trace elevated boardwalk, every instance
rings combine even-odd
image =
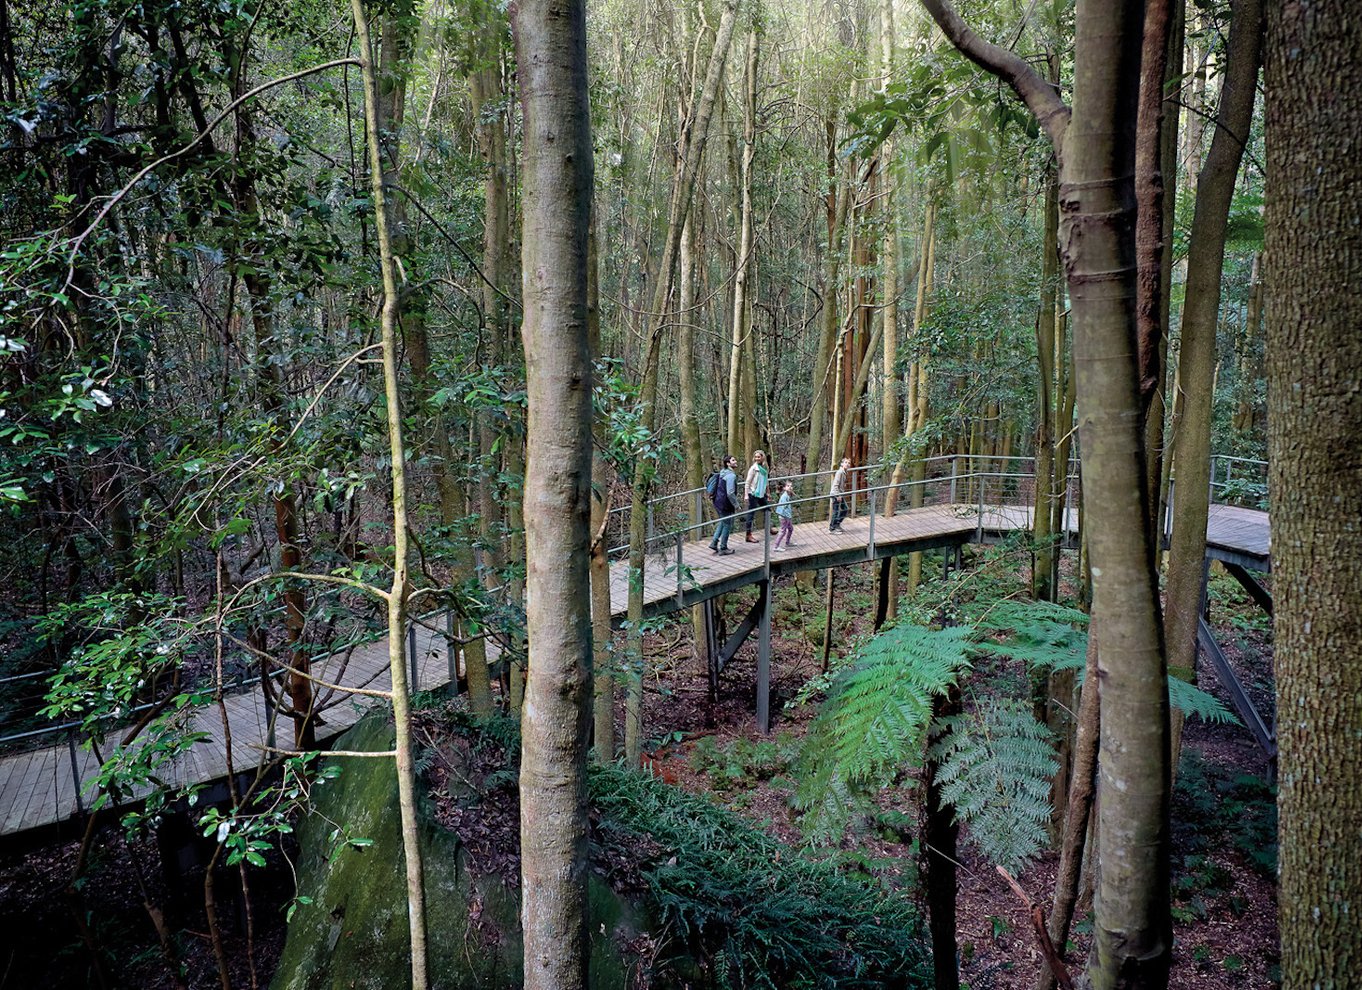
[[[797,571],[846,566],[912,552],[995,540],[1032,526],[1029,505],[986,505],[982,485],[980,499],[972,503],[950,501],[899,510],[892,518],[875,513],[875,490],[870,489],[866,513],[846,519],[840,534],[827,532],[825,497],[803,500],[796,512],[819,519],[796,525],[790,551],[773,551],[769,530],[756,529],[757,543],[744,543],[742,520],[737,519],[728,557],[711,554],[706,543],[713,524],[651,538],[644,573],[645,616],[659,616],[703,603],[743,587],[757,584],[760,594],[752,615],[727,644],[710,640],[711,677],[750,632],[759,629],[758,722],[769,728],[769,636],[773,580]],[[98,759],[68,736],[58,744],[0,758],[0,836],[12,836],[73,822],[66,834],[74,834],[93,797],[88,787],[98,770]],[[1270,569],[1268,513],[1214,505],[1208,527],[1208,555],[1261,572]],[[193,714],[192,727],[208,737],[162,771],[163,781],[173,787],[224,780],[229,766],[222,715],[215,705]],[[225,698],[231,741],[231,766],[236,772],[252,771],[275,738],[269,708],[258,688]],[[442,614],[416,624],[406,643],[414,687],[423,690],[447,685],[452,674]],[[340,656],[314,662],[314,673],[323,680],[380,690],[390,690],[387,639],[356,647],[343,663]],[[351,726],[376,699],[349,695],[325,710],[318,728],[318,744],[326,744]],[[611,564],[611,606],[616,620],[623,619],[627,608],[629,581],[627,562],[618,560]],[[113,733],[99,747],[106,759],[119,740]],[[291,742],[291,722],[277,726],[278,739]],[[1066,525],[1070,536],[1077,523],[1071,510]],[[333,692],[321,691],[321,702],[329,701]]]

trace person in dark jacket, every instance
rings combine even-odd
[[[735,552],[728,547],[728,540],[733,527],[733,515],[737,507],[736,472],[738,461],[736,457],[728,455],[724,460],[713,502],[716,511],[720,517],[710,546],[712,552],[722,555],[729,555]]]

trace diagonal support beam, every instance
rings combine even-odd
[[[1222,565],[1225,569],[1269,616],[1273,616],[1273,600],[1271,595],[1255,578],[1248,570],[1238,564],[1222,560]]]
[[[735,655],[761,621],[766,601],[766,582],[759,582],[759,595],[748,613],[734,632],[726,641],[719,653],[717,667],[720,672]]]
[[[1262,719],[1227,660],[1215,639],[1212,630],[1202,618],[1198,623],[1198,645],[1214,668],[1217,676],[1229,695],[1233,706],[1260,746],[1269,757],[1275,758],[1277,750],[1275,736]]]

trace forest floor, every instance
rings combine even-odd
[[[644,718],[654,774],[748,817],[785,843],[804,844],[786,773],[821,696],[799,697],[820,673],[826,587],[821,581],[810,591],[786,581],[777,587],[772,655],[773,733],[764,737],[755,725],[755,642],[748,642],[721,676],[718,700],[711,705],[703,665],[691,655],[689,619],[681,616],[649,634],[648,653],[655,659]],[[1197,990],[1278,986],[1275,886],[1275,812],[1266,759],[1242,726],[1188,722],[1173,807],[1174,968],[1170,986]],[[97,846],[79,896],[94,939],[103,947],[111,987],[174,988],[152,921],[152,911],[163,912],[173,931],[167,944],[195,988],[219,985],[203,914],[201,884],[182,879],[200,874],[211,841],[180,842],[178,856],[199,862],[163,863],[155,842],[125,842],[111,829]],[[100,985],[72,922],[69,876],[80,842],[74,839],[0,855],[0,926],[11,946],[0,954],[0,989],[40,985],[80,987]],[[959,850],[958,938],[962,984],[974,990],[1030,990],[1041,959],[1024,904],[987,862],[963,840]],[[1260,711],[1272,717],[1270,624],[1226,576],[1212,581],[1212,616],[1218,639]],[[920,868],[919,849],[873,829],[857,829],[824,854],[848,870],[874,875],[895,886],[915,886]],[[259,984],[266,984],[282,944],[292,880],[288,865],[273,856],[269,869],[249,871]],[[839,570],[833,609],[833,657],[847,652],[871,633],[877,567],[867,566]],[[251,986],[238,883],[220,882],[219,911],[233,986]],[[1055,854],[1045,854],[1016,876],[1023,889],[1048,908],[1056,865]],[[1081,969],[1090,941],[1091,919],[1083,908],[1065,957],[1074,973]],[[726,604],[730,629],[747,609],[752,593],[735,593]],[[885,795],[885,806],[916,814],[910,790]],[[1201,685],[1226,700],[1211,675]]]
[[[1268,785],[1269,761],[1243,726],[1187,721],[1173,804],[1172,880],[1175,946],[1170,986],[1197,990],[1279,987],[1280,983],[1276,906],[1275,790]],[[645,721],[657,750],[651,766],[664,779],[713,799],[754,821],[785,842],[804,842],[791,802],[793,787],[783,774],[817,708],[818,695],[795,704],[807,682],[820,673],[826,587],[820,579],[815,592],[779,585],[772,646],[773,732],[765,737],[755,727],[755,646],[749,642],[722,674],[717,704],[710,705],[703,666],[690,658],[688,629],[659,630],[653,655],[676,658],[670,668],[664,663],[650,693]],[[974,990],[1031,990],[1042,960],[1025,904],[961,834],[957,930],[962,984]],[[1259,711],[1272,724],[1270,622],[1218,567],[1211,588],[1212,623],[1219,641]],[[892,883],[914,883],[919,868],[918,849],[869,829],[850,834],[829,856]],[[871,634],[877,566],[868,565],[840,571],[833,605],[834,658]],[[1059,856],[1044,853],[1015,879],[1048,912]],[[1075,915],[1075,930],[1064,956],[1072,974],[1080,973],[1091,942],[1091,897]],[[731,629],[749,606],[749,596],[738,593],[726,607]],[[1204,670],[1200,685],[1229,706],[1225,690]],[[911,799],[901,795],[886,798],[895,807],[911,807]]]

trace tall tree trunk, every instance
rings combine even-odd
[[[1033,534],[1036,547],[1032,581],[1032,595],[1039,601],[1054,601],[1056,592],[1053,582],[1056,551],[1052,526],[1052,506],[1056,497],[1054,488],[1056,424],[1056,377],[1055,368],[1058,273],[1058,201],[1057,172],[1047,170],[1041,273],[1041,291],[1036,325],[1037,355],[1039,378],[1037,386],[1037,425],[1035,447],[1035,496],[1033,518]]]
[[[1174,525],[1170,543],[1165,618],[1169,670],[1176,676],[1191,680],[1195,671],[1197,630],[1202,608],[1202,588],[1209,503],[1211,424],[1223,264],[1229,211],[1245,143],[1251,126],[1261,48],[1263,14],[1260,0],[1237,0],[1234,6],[1221,99],[1214,135],[1198,183],[1187,265],[1186,301],[1183,309],[1179,366],[1179,391],[1173,427],[1176,446],[1172,499]]]
[[[808,471],[817,471],[822,463],[822,449],[825,425],[834,392],[838,330],[840,324],[837,300],[845,222],[850,200],[850,182],[838,180],[842,172],[841,161],[837,153],[836,120],[829,117],[825,123],[826,153],[826,178],[825,209],[827,228],[827,246],[822,275],[822,308],[817,351],[811,375],[811,403],[805,461]],[[813,496],[815,486],[809,485],[802,494],[806,496]],[[804,572],[811,580],[813,572]]]
[[[591,215],[593,169],[587,76],[585,5],[581,0],[522,0],[514,9],[518,77],[524,118],[523,336],[527,374],[528,410],[525,518],[527,522],[529,674],[522,720],[521,809],[522,915],[526,990],[579,990],[588,986],[586,759],[591,720],[591,618],[588,577],[592,407],[588,304],[588,232]]]
[[[755,412],[743,402],[745,391],[743,379],[744,370],[751,372],[750,364],[745,364],[743,355],[751,350],[748,338],[752,330],[748,283],[753,251],[752,200],[752,168],[755,146],[756,108],[756,76],[759,48],[759,33],[754,23],[748,37],[744,91],[744,130],[739,179],[740,189],[739,224],[740,228],[735,268],[732,311],[728,398],[727,451],[742,458],[751,454],[751,450],[743,451],[745,418]]]
[[[360,0],[350,0],[365,91],[365,131],[384,297],[380,320],[386,417],[391,467],[393,539],[393,582],[386,596],[388,627],[389,662],[395,729],[395,757],[407,888],[412,982],[413,990],[424,990],[428,983],[424,885],[420,844],[409,702],[404,651],[407,598],[409,593],[405,461],[398,376],[398,323],[399,305],[398,276],[389,226],[379,121],[379,96],[368,23]]]
[[[1348,0],[1327,0],[1309,5],[1273,4],[1270,15],[1266,64],[1267,213],[1265,246],[1270,468],[1275,661],[1279,755],[1280,920],[1283,990],[1356,986],[1362,958],[1362,929],[1355,916],[1362,877],[1362,721],[1362,626],[1357,611],[1362,594],[1362,474],[1358,437],[1362,435],[1362,304],[1362,171],[1355,140],[1362,131],[1362,62],[1357,55],[1362,32],[1362,6]]]
[[[243,280],[254,332],[259,367],[261,406],[276,423],[276,453],[281,454],[288,430],[282,420],[287,412],[287,385],[285,371],[289,359],[283,351],[273,304],[269,267],[263,260],[252,257]],[[285,677],[294,727],[294,745],[299,749],[313,749],[316,745],[312,707],[314,700],[309,658],[303,647],[306,607],[306,595],[300,584],[293,580],[283,591],[287,650],[286,663],[293,670]],[[299,531],[297,498],[294,486],[286,480],[274,489],[273,514],[282,571],[301,571],[303,559]],[[233,193],[242,215],[257,218],[261,213],[253,170],[242,166],[233,179]],[[257,141],[252,117],[244,103],[237,111],[239,151],[251,148]],[[242,52],[233,87],[237,99],[246,91],[245,53]],[[264,248],[253,236],[245,251],[252,256]]]
[[[593,674],[593,739],[596,758],[604,763],[613,760],[615,752],[614,714],[616,694],[610,647],[612,636],[612,609],[608,553],[608,533],[607,518],[610,506],[609,491],[614,479],[614,469],[601,452],[606,446],[599,442],[593,450],[592,479],[590,566]],[[587,303],[588,338],[593,361],[600,355],[599,308],[599,256],[593,201],[593,218],[588,234]],[[602,416],[593,427],[600,441],[606,427]]]
[[[725,0],[724,6],[695,117],[686,133],[680,168],[671,195],[666,239],[653,297],[640,394],[641,423],[650,438],[655,428],[658,366],[662,337],[671,319],[668,314],[682,230],[687,219],[734,28],[736,0]],[[639,455],[634,472],[630,522],[627,655],[630,666],[625,725],[625,755],[632,764],[638,761],[642,750],[643,673],[642,669],[643,575],[645,561],[647,505],[652,483],[652,461]]]
[[[1068,942],[1075,906],[1079,897],[1085,846],[1094,798],[1099,736],[1100,682],[1097,671],[1097,652],[1099,647],[1095,624],[1089,624],[1085,677],[1079,704],[1072,766],[1070,774],[1053,901],[1047,928],[1053,944],[1061,949]],[[1036,985],[1037,990],[1054,990],[1057,978],[1044,961]]]
[[[1099,832],[1102,854],[1089,978],[1097,989],[1166,986],[1171,955],[1171,919],[1169,913],[1169,754],[1166,673],[1145,472],[1136,331],[1135,200],[1133,182],[1143,4],[1128,0],[1080,0],[1076,17],[1074,104],[1071,115],[1051,85],[1017,54],[978,39],[945,0],[922,0],[940,26],[967,57],[1005,79],[1033,111],[1054,144],[1060,163],[1060,241],[1075,326],[1075,365],[1084,456],[1085,526],[1092,566],[1095,617],[1104,635],[1098,670],[1102,680]]]

